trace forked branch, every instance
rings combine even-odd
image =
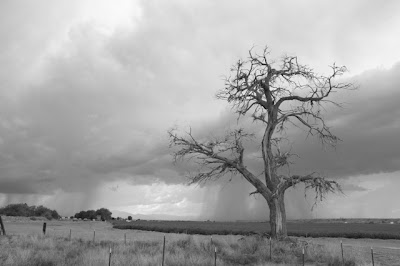
[[[324,177],[318,176],[314,173],[309,174],[304,176],[294,175],[290,177],[285,177],[279,185],[278,190],[283,191],[300,183],[305,184],[305,190],[313,190],[315,193],[315,205],[318,201],[322,201],[328,193],[333,192],[338,192],[342,193],[342,189],[338,182],[331,180],[326,180]]]
[[[174,162],[186,159],[194,161],[198,166],[196,173],[189,176],[190,180],[190,184],[197,183],[203,183],[209,180],[215,180],[227,174],[235,174],[239,173],[261,193],[266,197],[272,195],[268,187],[245,167],[243,162],[244,158],[244,154],[243,139],[253,139],[253,134],[246,133],[243,129],[237,129],[226,134],[224,138],[203,142],[196,140],[190,131],[186,133],[186,136],[181,136],[177,134],[175,130],[168,131],[170,139],[170,147],[174,147],[178,149],[173,153]]]
[[[191,176],[191,183],[195,183],[204,182],[210,179],[216,179],[228,173],[237,173],[239,167],[243,165],[243,157],[244,149],[242,143],[242,139],[252,137],[252,135],[245,133],[242,129],[238,129],[227,134],[224,138],[211,140],[204,142],[197,141],[189,130],[186,134],[186,136],[180,136],[173,130],[168,131],[170,139],[170,147],[174,147],[178,148],[173,154],[174,162],[175,162],[185,159],[193,160],[200,168],[196,175]]]

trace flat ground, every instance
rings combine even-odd
[[[339,221],[327,220],[324,222],[321,220],[310,220],[306,221],[288,221],[287,226],[289,236],[308,237],[326,237],[349,238],[366,238],[389,239],[400,239],[400,224],[396,223],[362,223],[354,221]],[[248,222],[250,221],[226,222],[198,221],[154,221],[139,220],[130,222],[120,221],[115,221],[114,227],[121,229],[132,229],[153,231],[166,232],[198,234],[204,234],[208,235],[215,234],[237,234],[241,235],[252,234],[268,234],[270,230],[270,226],[268,222]]]
[[[68,220],[64,221],[52,220],[51,221],[47,220],[33,221],[28,218],[18,217],[19,218],[9,217],[3,217],[3,221],[5,225],[7,235],[29,235],[42,234],[43,224],[46,221],[46,235],[51,236],[66,237],[68,238],[71,230],[71,238],[74,239],[93,240],[93,236],[95,235],[95,241],[118,241],[123,242],[126,234],[127,242],[132,241],[163,241],[163,237],[165,234],[168,241],[168,237],[175,239],[186,239],[186,234],[168,234],[150,231],[132,230],[125,230],[115,229],[111,223],[98,221],[78,221],[74,222]],[[222,239],[237,240],[242,237],[239,235],[230,235],[222,236],[214,235],[213,239]],[[210,236],[204,236],[200,235],[199,238],[210,239]]]
[[[373,248],[374,258],[375,262],[381,265],[400,265],[400,240],[392,240],[370,239],[353,239],[341,238],[343,239],[335,238],[298,238],[307,241],[324,245],[328,244],[337,243],[339,246],[341,240],[343,242],[344,258],[348,254],[354,253],[362,257],[367,258],[371,258],[371,247]]]
[[[176,239],[185,238],[186,234],[169,234],[154,232],[135,230],[122,230],[113,228],[109,222],[79,221],[75,222],[71,221],[53,221],[39,220],[33,221],[28,218],[3,217],[7,235],[29,235],[42,234],[43,223],[47,222],[47,235],[54,236],[69,237],[71,229],[71,238],[76,239],[93,240],[93,236],[95,231],[95,241],[118,241],[123,242],[126,234],[127,242],[135,240],[150,241],[162,241],[165,234],[168,243],[168,238]],[[356,253],[366,258],[371,258],[371,247],[373,248],[376,265],[400,265],[400,240],[363,239],[317,238],[309,238],[300,237],[299,239],[303,241],[324,245],[329,244],[329,245],[336,244],[340,247],[340,241],[343,240],[344,252],[345,259],[347,254]],[[213,235],[213,239],[224,241],[236,241],[240,239],[241,235]],[[196,236],[200,238],[209,239],[211,236]]]

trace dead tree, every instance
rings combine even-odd
[[[270,214],[271,237],[280,238],[287,236],[284,196],[287,189],[301,183],[308,189],[313,189],[316,194],[316,200],[322,200],[327,192],[341,191],[339,184],[333,180],[328,180],[315,173],[304,175],[296,175],[284,174],[283,167],[288,167],[292,153],[288,152],[282,152],[279,145],[286,136],[285,129],[292,124],[307,131],[309,135],[318,136],[323,144],[335,145],[339,139],[333,134],[323,118],[322,111],[325,104],[341,105],[329,99],[333,92],[354,88],[352,84],[339,82],[335,79],[347,71],[344,66],[332,65],[330,75],[319,75],[307,66],[299,63],[296,56],[284,56],[276,62],[269,60],[269,52],[266,47],[261,54],[257,54],[251,48],[247,60],[240,60],[231,68],[231,76],[226,78],[225,87],[216,94],[217,98],[229,102],[239,118],[246,115],[251,115],[254,121],[262,123],[264,131],[261,142],[261,148],[264,173],[260,177],[249,171],[244,162],[244,150],[243,141],[254,136],[241,129],[234,130],[222,138],[218,139],[203,141],[196,140],[191,131],[184,135],[178,134],[176,130],[169,130],[170,146],[176,148],[174,155],[174,161],[185,159],[193,159],[200,165],[200,169],[191,177],[191,183],[200,183],[219,178],[228,174],[240,174],[255,187],[254,193],[262,195],[268,203]]]

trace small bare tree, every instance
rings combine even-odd
[[[263,196],[269,205],[271,234],[272,238],[281,238],[287,236],[284,196],[287,189],[300,183],[304,183],[307,189],[313,189],[316,194],[316,200],[322,200],[327,192],[341,191],[339,184],[335,181],[326,179],[315,173],[304,175],[292,175],[282,169],[290,164],[291,152],[282,152],[279,145],[287,136],[285,129],[290,123],[305,130],[311,135],[318,136],[323,144],[335,145],[339,139],[331,132],[322,115],[322,105],[328,103],[341,106],[327,98],[339,90],[350,89],[354,86],[350,83],[336,82],[336,78],[346,72],[346,67],[331,66],[332,73],[326,76],[317,74],[309,67],[299,63],[296,56],[283,56],[278,62],[270,61],[268,48],[264,48],[262,54],[258,54],[251,49],[247,60],[240,60],[231,68],[231,76],[226,78],[226,86],[216,94],[217,98],[228,101],[232,106],[239,118],[247,114],[251,115],[254,120],[261,123],[265,129],[261,142],[261,148],[264,171],[262,177],[257,176],[246,168],[244,160],[244,139],[254,137],[241,129],[234,130],[222,138],[205,141],[196,140],[191,131],[183,136],[179,134],[174,129],[169,131],[171,147],[177,148],[174,153],[174,161],[185,159],[194,159],[201,166],[191,178],[191,183],[199,183],[221,177],[227,174],[240,174],[256,188],[251,194],[257,193]]]

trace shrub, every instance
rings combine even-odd
[[[2,214],[8,216],[20,216],[24,217],[37,216],[45,217],[49,219],[57,219],[60,217],[57,211],[49,209],[43,206],[29,206],[25,203],[23,204],[10,204],[4,207],[5,208],[0,208],[0,214]]]

